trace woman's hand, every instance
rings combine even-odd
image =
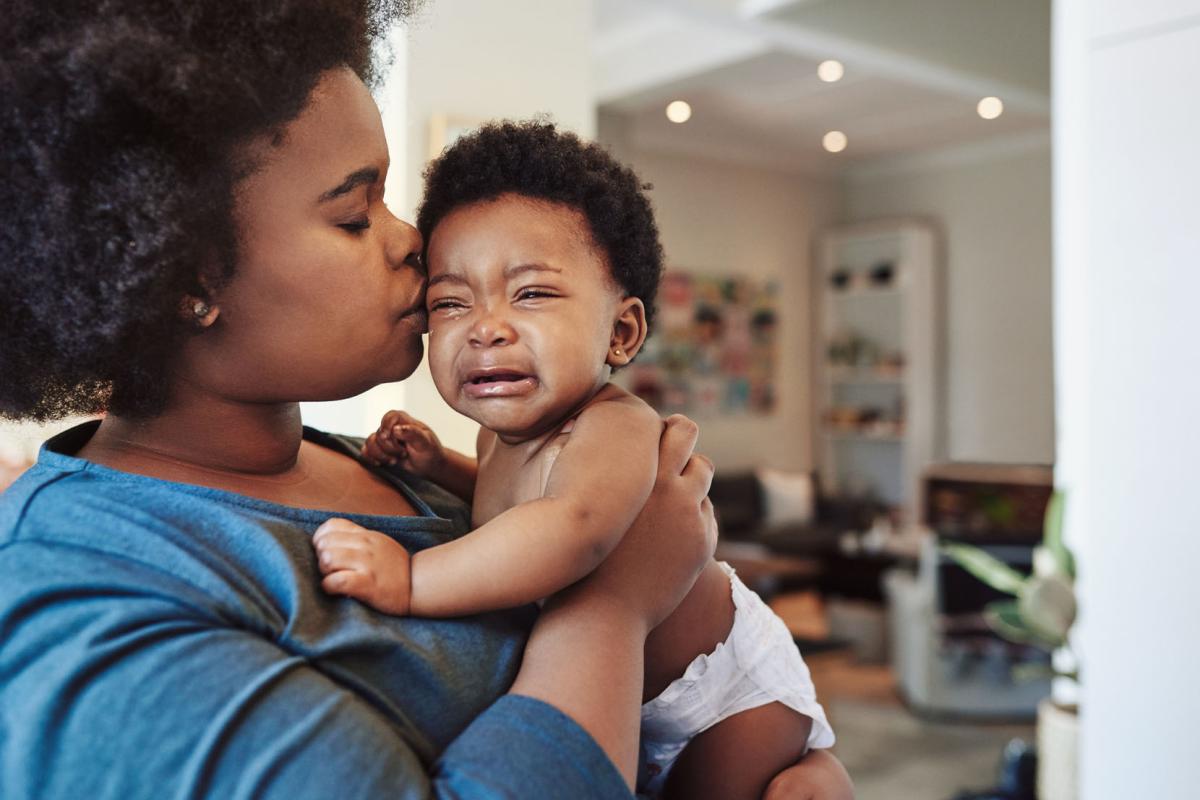
[[[602,598],[605,605],[624,604],[633,617],[644,620],[647,632],[656,626],[678,606],[713,553],[717,537],[716,523],[707,493],[713,477],[713,465],[705,456],[692,454],[699,428],[692,421],[679,414],[666,419],[660,440],[657,475],[652,493],[632,526],[614,551],[578,588],[580,594]]]
[[[827,750],[818,749],[809,752],[798,762],[777,775],[770,783],[762,800],[854,800],[853,783],[841,762]]]

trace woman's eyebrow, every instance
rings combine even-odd
[[[361,185],[371,185],[378,181],[380,174],[380,169],[373,167],[366,167],[351,173],[337,186],[323,193],[318,199],[318,203],[324,203],[344,195]]]

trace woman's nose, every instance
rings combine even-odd
[[[492,309],[484,309],[470,330],[470,344],[479,347],[503,346],[513,343],[516,339],[516,332],[505,317]]]
[[[389,211],[387,214],[385,240],[385,257],[389,266],[396,271],[406,266],[416,269],[424,276],[425,272],[421,259],[423,248],[423,239],[418,230],[410,224],[394,216]]]

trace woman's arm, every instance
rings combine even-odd
[[[854,787],[849,775],[839,760],[828,750],[821,749],[810,751],[799,761],[776,776],[769,785],[762,800],[854,800]]]
[[[592,734],[632,786],[636,774],[643,674],[643,652],[646,635],[679,604],[710,557],[716,544],[716,527],[707,493],[713,474],[711,462],[701,456],[691,456],[698,430],[692,421],[676,416],[668,419],[660,443],[654,491],[615,551],[588,578],[553,597],[546,606],[527,645],[524,662],[511,692],[537,698],[561,709]]]
[[[482,712],[434,761],[436,736],[388,713],[343,672],[325,671],[323,662],[286,651],[268,635],[222,618],[209,596],[131,559],[105,557],[98,562],[96,551],[21,542],[0,549],[0,630],[0,705],[6,725],[0,741],[0,797],[84,797],[104,799],[177,796],[255,800],[333,800],[337,798],[626,798],[625,780],[587,731],[551,705],[528,698],[505,696]],[[572,669],[573,660],[565,657],[559,668]],[[429,677],[416,673],[416,687]]]

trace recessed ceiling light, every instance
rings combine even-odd
[[[692,112],[691,106],[686,101],[676,100],[668,104],[666,108],[666,116],[671,122],[679,124],[686,122],[691,118]]]
[[[989,96],[981,99],[977,105],[977,112],[982,119],[990,120],[998,118],[1003,113],[1004,107],[1003,102],[997,97],[993,96]]]
[[[822,142],[824,149],[831,153],[839,153],[846,149],[848,142],[846,134],[840,131],[835,130],[827,132],[823,137]]]
[[[840,80],[844,74],[844,67],[842,63],[836,60],[827,60],[822,62],[818,65],[817,72],[818,76],[822,81],[831,83]]]

